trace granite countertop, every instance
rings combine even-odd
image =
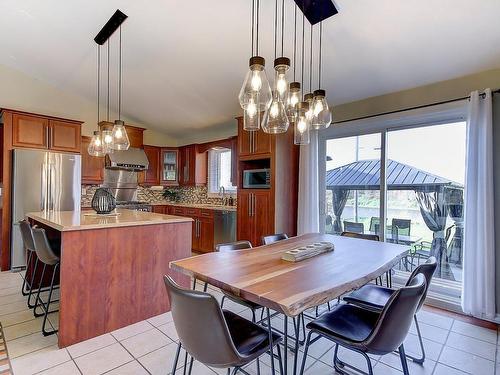
[[[62,211],[40,212],[31,212],[26,214],[27,217],[44,224],[59,231],[72,231],[107,228],[135,226],[176,223],[185,222],[191,222],[192,218],[178,216],[168,215],[124,209],[116,209],[114,214],[110,215],[98,215],[94,212],[78,211]]]
[[[157,202],[147,203],[152,205],[153,206],[164,205],[168,205],[182,207],[196,208],[207,209],[216,210],[231,211],[235,211],[237,210],[237,206],[227,206],[212,204],[203,204],[185,203],[177,202],[166,201],[162,202]]]

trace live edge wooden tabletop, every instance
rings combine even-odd
[[[308,234],[251,249],[226,252],[215,252],[171,262],[171,268],[240,296],[245,299],[294,317],[307,309],[327,302],[351,290],[358,288],[389,270],[403,258],[408,250],[408,246],[337,236],[317,234]],[[288,262],[281,259],[283,253],[296,247],[320,241],[328,241],[334,244],[336,250],[296,263]]]

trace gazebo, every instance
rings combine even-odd
[[[387,190],[411,190],[415,193],[422,217],[426,225],[433,233],[433,239],[429,255],[437,257],[441,272],[449,265],[446,261],[447,247],[445,239],[446,220],[448,216],[453,220],[456,227],[455,233],[452,241],[454,249],[461,251],[463,234],[463,185],[408,165],[389,159],[387,163]],[[326,174],[326,189],[332,191],[332,205],[335,218],[333,224],[334,231],[342,232],[341,216],[351,190],[380,190],[380,173],[381,165],[380,160],[361,160],[329,170]]]

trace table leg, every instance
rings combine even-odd
[[[269,335],[270,354],[271,362],[271,373],[274,375],[275,373],[274,361],[273,346],[273,339],[272,328],[271,323],[270,312],[269,308],[266,308],[267,315],[267,319]]]
[[[288,340],[288,316],[286,315],[284,315],[284,374],[286,375],[288,372],[287,362]]]
[[[299,340],[301,319],[301,315],[298,315],[297,319],[297,323],[295,327],[295,343],[294,360],[293,371],[293,375],[297,375],[297,366],[299,351]]]

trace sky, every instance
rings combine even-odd
[[[465,176],[466,122],[457,123],[436,125],[410,129],[396,130],[388,132],[387,149],[388,158],[448,179],[463,184]],[[328,170],[359,160],[374,159],[380,159],[380,133],[361,136],[327,140],[327,156],[331,157],[333,161],[327,161],[326,165]],[[358,155],[356,160],[356,142],[358,142]]]

